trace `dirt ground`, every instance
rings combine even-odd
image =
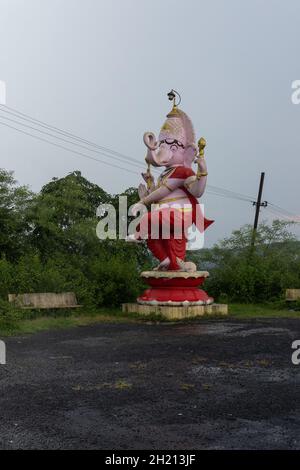
[[[261,321],[205,321],[187,324],[104,324],[44,332],[33,335],[7,338],[7,365],[0,365],[0,449],[6,449],[201,449],[300,449],[300,366],[291,364],[292,341],[300,338],[300,321],[296,319],[272,319]]]

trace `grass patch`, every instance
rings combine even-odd
[[[84,311],[80,312],[69,309],[67,313],[64,311],[53,313],[53,311],[47,312],[48,311],[30,313],[32,312],[26,312],[23,317],[13,324],[11,324],[9,328],[2,328],[0,323],[0,335],[3,336],[19,335],[24,334],[30,334],[45,330],[56,329],[60,329],[90,325],[96,323],[114,323],[133,322],[138,320],[134,314],[124,314],[119,310],[115,309],[109,310],[98,310],[97,312],[89,311]]]
[[[139,315],[135,313],[124,313],[119,309],[94,309],[80,308],[82,309],[51,310],[47,311],[43,310],[21,311],[16,312],[12,310],[7,311],[0,319],[0,337],[15,335],[29,334],[52,329],[63,329],[73,327],[85,326],[98,323],[117,323],[140,322],[153,322],[157,323],[162,322],[168,323],[169,322],[174,323],[174,321],[167,320],[160,316],[153,314],[145,316]],[[229,304],[229,316],[217,315],[205,315],[201,317],[196,317],[183,320],[178,320],[178,323],[188,323],[211,320],[215,321],[218,320],[223,321],[228,319],[232,319],[279,318],[300,318],[300,311],[294,310],[283,302],[279,302],[271,304]]]
[[[135,313],[123,313],[119,308],[103,308],[97,309],[82,308],[78,309],[26,310],[18,310],[18,315],[14,316],[12,320],[3,316],[3,322],[0,321],[0,337],[16,335],[29,334],[52,329],[63,329],[73,327],[85,326],[98,323],[116,323],[153,322],[157,323],[163,321],[168,321],[159,315],[151,314],[146,316]]]
[[[300,318],[300,311],[293,310],[293,306],[289,307],[289,306],[282,302],[283,303],[265,304],[229,304],[229,314],[227,318],[245,319],[262,318]]]

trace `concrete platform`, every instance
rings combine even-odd
[[[169,320],[179,320],[188,318],[199,317],[205,315],[228,315],[228,304],[217,304],[215,303],[208,305],[176,306],[144,305],[136,303],[126,303],[122,305],[122,311],[125,313],[136,313],[147,316],[147,315],[156,314],[164,317]]]

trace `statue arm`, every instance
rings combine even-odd
[[[142,198],[140,202],[147,205],[158,202],[169,195],[169,194],[182,185],[182,180],[180,179],[172,179],[164,183],[160,186],[151,191],[149,194]]]
[[[154,190],[155,188],[155,179],[151,173],[150,174],[150,170],[141,174],[144,180],[146,183],[147,187],[147,191],[150,192]]]
[[[185,181],[184,185],[186,188],[194,197],[199,198],[202,196],[205,190],[207,181],[207,166],[205,161],[204,158],[199,158],[197,162],[198,162],[199,168],[197,174],[198,175],[188,177]]]
[[[145,197],[153,191],[155,190],[155,180],[153,176],[147,172],[148,173],[142,173],[142,176],[147,185],[147,187],[145,184],[141,183],[138,188],[138,192],[140,199],[141,199]]]
[[[154,187],[154,189],[150,192],[145,189],[143,192],[139,190],[140,201],[133,206],[131,210],[133,216],[135,216],[140,209],[146,205],[151,205],[152,203],[156,203],[160,201],[166,197],[176,189],[182,186],[184,182],[184,178],[173,178],[171,179],[167,179],[167,181],[163,181],[158,187]]]
[[[207,181],[207,176],[201,176],[198,180],[197,176],[192,176],[188,178],[187,178],[184,184],[185,187],[194,197],[199,198],[202,196],[205,190]]]

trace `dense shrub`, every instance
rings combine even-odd
[[[137,268],[137,260],[134,258],[125,259],[123,255],[115,256],[111,257],[105,257],[96,259],[91,262],[90,273],[94,283],[95,301],[97,305],[112,306],[117,306],[125,302],[134,301],[142,289],[140,278]]]
[[[118,211],[118,196],[111,196],[99,187],[83,178],[79,172],[75,172],[61,179],[54,179],[43,187],[39,194],[33,195],[25,187],[18,187],[11,173],[0,170],[0,223],[2,230],[0,238],[0,298],[7,300],[8,293],[75,291],[79,303],[88,306],[117,305],[128,300],[134,300],[141,288],[138,272],[151,260],[145,247],[133,246],[119,240],[99,240],[96,235],[96,227],[97,223],[96,210],[100,203],[113,203]],[[137,191],[131,188],[122,195],[128,195],[128,206],[137,199]]]
[[[18,329],[18,323],[21,318],[22,318],[22,314],[21,311],[16,308],[7,301],[4,301],[0,299],[0,332],[10,333],[8,332],[13,331],[14,331]]]
[[[250,302],[259,302],[272,301],[283,297],[286,288],[300,288],[300,248],[299,244],[288,230],[288,224],[284,222],[274,221],[271,227],[263,222],[259,228],[254,249],[251,250],[252,227],[247,225],[240,230],[234,231],[231,237],[224,240],[210,250],[205,250],[201,259],[201,267],[209,270],[210,276],[206,283],[207,290],[217,299],[225,295],[229,301]]]
[[[81,176],[80,172],[74,172],[62,179],[54,179],[43,187],[39,194],[34,195],[25,187],[18,187],[11,173],[0,170],[0,294],[3,325],[14,321],[16,313],[6,302],[8,293],[75,291],[79,303],[88,306],[117,306],[124,302],[134,301],[143,288],[139,275],[140,271],[151,268],[153,260],[145,245],[128,244],[121,240],[99,240],[96,235],[97,218],[96,209],[101,202],[114,204],[118,215],[118,197],[109,195],[105,191]],[[211,249],[202,251],[193,256],[199,268],[210,270],[210,277],[204,285],[211,295],[226,301],[253,302],[279,300],[285,289],[300,287],[300,255],[299,244],[289,232],[287,223],[276,221],[271,226],[261,224],[257,233],[255,249],[251,251],[252,227],[247,226],[233,232],[231,237],[224,240]],[[122,194],[128,196],[128,207],[137,200],[137,190],[130,188]]]

